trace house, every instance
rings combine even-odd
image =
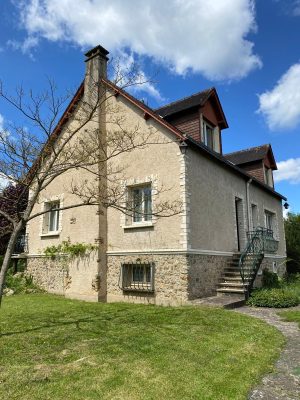
[[[154,132],[158,141],[153,145],[143,146],[118,155],[116,164],[125,166],[120,183],[127,197],[121,201],[133,203],[132,211],[123,213],[120,208],[91,206],[59,210],[73,202],[74,194],[67,190],[73,178],[87,182],[93,178],[79,168],[56,178],[42,193],[33,210],[48,212],[29,222],[27,228],[28,241],[27,272],[49,292],[63,294],[68,297],[97,301],[123,301],[173,305],[185,304],[190,300],[226,292],[244,293],[264,267],[283,273],[286,254],[282,210],[282,202],[286,198],[275,191],[272,174],[276,164],[270,144],[225,155],[222,150],[222,133],[228,126],[216,89],[211,88],[154,110],[150,108],[108,80],[106,76],[107,50],[98,46],[86,53],[86,76],[59,124],[59,135],[64,135],[64,125],[76,123],[76,118],[72,118],[80,107],[80,99],[89,97],[88,83],[92,76],[109,97],[107,101],[121,118],[124,129],[136,126],[142,133]],[[97,245],[97,249],[85,256],[69,259],[62,257],[54,259],[45,255],[45,248],[67,241]],[[153,211],[159,201],[164,204],[179,200],[183,210],[169,217],[158,218]],[[107,111],[98,124],[104,125],[108,141],[117,128]],[[95,121],[90,121],[82,133],[84,147],[84,132],[95,128]],[[107,180],[106,184],[109,189],[113,182]]]

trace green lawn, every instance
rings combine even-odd
[[[259,320],[225,310],[200,307],[172,308],[138,305],[88,303],[68,300],[61,297],[42,294],[12,296],[5,299],[0,314],[0,399],[67,400],[111,399],[130,400],[143,399],[152,400],[231,399],[246,399],[249,389],[258,382],[262,374],[270,371],[284,341],[279,332]]]
[[[300,311],[284,311],[279,313],[278,314],[285,320],[291,322],[297,322],[299,325],[299,329],[300,327]]]

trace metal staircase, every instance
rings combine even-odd
[[[275,253],[278,248],[278,242],[274,239],[272,230],[261,227],[257,227],[255,230],[247,233],[247,238],[248,238],[246,246],[243,252],[234,254],[228,265],[224,271],[223,280],[219,285],[219,287],[216,292],[219,294],[244,295],[247,300],[251,292],[257,274],[262,262],[265,253]]]

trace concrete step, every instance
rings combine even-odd
[[[236,267],[237,268],[233,267],[226,267],[224,270],[224,272],[240,272],[240,269]],[[244,266],[243,271],[252,271],[253,269],[254,268],[245,267]]]
[[[228,295],[230,294],[223,295],[219,294],[218,296],[214,296],[206,298],[201,298],[193,300],[190,303],[196,306],[201,305],[217,307],[221,307],[225,309],[232,309],[243,306],[245,303],[245,296],[241,295],[233,294],[235,295]]]
[[[244,286],[243,282],[223,282],[219,284],[220,288],[235,288],[239,289],[240,288],[244,288]],[[247,285],[246,282],[245,285]]]
[[[217,289],[217,295],[222,294],[227,294],[232,295],[230,294],[244,295],[246,292],[246,290],[244,289],[225,288],[221,288]]]
[[[238,283],[242,283],[243,281],[241,277],[223,277],[222,282]],[[250,281],[250,279],[246,279],[246,281]]]

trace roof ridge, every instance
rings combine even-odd
[[[240,153],[252,150],[265,147],[269,147],[271,146],[270,143],[266,143],[266,144],[255,146],[249,148],[243,149],[228,153],[224,154],[224,156],[228,156],[234,154]]]
[[[204,89],[204,90],[191,94],[193,95],[186,96],[182,98],[166,104],[160,107],[153,109],[156,112],[164,108],[171,106],[175,104],[183,101],[187,99],[189,99],[193,97],[206,92],[208,93],[215,89],[215,87],[211,87],[207,89]]]

